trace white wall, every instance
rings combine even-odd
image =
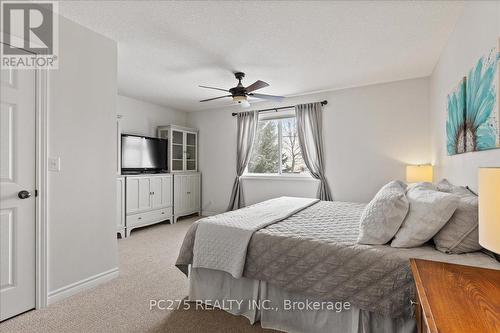
[[[428,80],[424,78],[397,82],[288,98],[282,105],[291,105],[328,99],[324,112],[324,131],[326,162],[326,174],[336,200],[367,202],[385,182],[395,178],[404,179],[406,164],[430,163],[430,134],[428,104]],[[241,110],[237,107],[218,110],[208,110],[190,113],[188,120],[191,126],[200,128],[200,167],[203,174],[202,190],[203,210],[209,214],[226,210],[235,174],[236,146],[236,118],[231,116],[231,112]],[[315,196],[317,183],[307,183],[307,181],[263,180],[244,179],[243,184],[248,204],[281,195]],[[267,103],[257,103],[254,107],[261,108],[280,105]]]
[[[51,71],[49,75],[49,104],[48,108],[49,136],[48,152],[50,157],[61,157],[61,172],[50,172],[48,182],[48,255],[49,295],[59,298],[64,287],[118,267],[115,225],[115,136],[114,132],[116,115],[117,77],[117,50],[115,42],[61,17],[59,23],[59,69]]]
[[[156,128],[159,126],[174,124],[182,126],[186,124],[187,116],[186,112],[178,111],[165,107],[131,98],[126,96],[118,95],[118,99],[117,114],[121,115],[120,122],[122,133],[150,136],[156,137]]]
[[[299,178],[295,179],[288,177],[274,177],[244,178],[242,182],[244,191],[245,204],[249,205],[276,197],[283,196],[312,197],[316,197],[319,183],[318,180],[307,178]]]
[[[500,1],[488,1],[484,2],[467,2],[453,33],[430,79],[430,102],[432,133],[432,154],[433,162],[436,166],[437,178],[447,177],[453,183],[470,186],[477,190],[477,168],[483,166],[500,166],[500,150],[483,151],[451,156],[447,156],[446,145],[446,96],[456,85],[459,81],[476,63],[479,57],[496,45],[500,36]]]

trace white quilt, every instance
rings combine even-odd
[[[318,199],[290,197],[281,197],[262,202],[248,207],[205,218],[199,222],[196,234],[193,251],[193,267],[200,268],[205,268],[224,271],[236,278],[242,277],[249,242],[254,232],[271,224],[281,221],[319,201]]]

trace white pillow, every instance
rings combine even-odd
[[[428,184],[418,184],[409,190],[406,195],[410,205],[408,214],[394,238],[391,244],[392,247],[417,247],[422,245],[433,237],[449,220],[457,208],[459,197],[452,194],[437,191],[437,188]]]
[[[372,200],[366,207],[361,217],[361,221],[359,230],[358,243],[374,245],[379,245],[388,243],[394,236],[400,227],[405,217],[408,212],[409,204],[406,198],[405,193],[407,185],[399,181],[392,181],[381,188]]]

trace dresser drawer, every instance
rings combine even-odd
[[[166,207],[168,208],[163,208],[156,210],[140,213],[135,214],[127,215],[126,220],[127,227],[152,223],[159,222],[166,220],[171,220],[172,216],[172,207]]]

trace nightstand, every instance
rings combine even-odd
[[[443,333],[449,333],[453,332],[462,333],[496,333],[500,332],[500,270],[487,269],[419,259],[410,259],[411,266],[416,286],[418,299],[416,303],[416,316],[418,332]]]

